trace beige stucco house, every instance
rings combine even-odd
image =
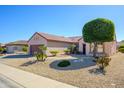
[[[10,53],[21,52],[23,47],[26,46],[28,46],[28,44],[26,40],[18,40],[20,41],[11,42],[6,44],[7,53]]]
[[[43,45],[47,46],[47,50],[46,52],[49,56],[50,52],[48,51],[53,50],[57,50],[62,51],[66,49],[72,44],[78,45],[77,46],[78,48],[81,53],[86,55],[90,55],[92,54],[92,50],[93,50],[91,45],[88,43],[84,42],[82,37],[80,36],[70,37],[58,36],[44,33],[38,32],[37,32],[29,39],[28,43],[29,49],[29,54],[33,54],[38,51],[39,51],[39,47],[41,44],[45,44]],[[114,42],[108,42],[104,43],[100,49],[104,47],[104,49],[101,49],[104,51],[106,55],[110,56],[116,53],[116,41],[112,41]]]

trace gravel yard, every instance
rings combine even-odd
[[[109,66],[107,67],[107,71],[106,75],[98,74],[99,75],[93,74],[91,74],[90,71],[91,70],[94,68],[96,68],[96,66],[94,62],[92,62],[92,58],[91,57],[71,56],[66,56],[48,57],[48,59],[44,62],[40,62],[36,63],[34,57],[23,56],[17,55],[13,55],[0,59],[0,63],[1,62],[8,65],[16,67],[20,69],[34,73],[40,75],[51,78],[52,79],[67,83],[78,87],[89,88],[100,88],[107,87],[105,88],[112,87],[120,87],[124,88],[124,54],[120,53],[118,53],[110,58],[112,58],[112,59]],[[59,60],[64,59],[73,60],[77,59],[77,58],[81,60],[81,62],[74,62],[76,61],[71,62],[71,66],[67,67],[63,69],[56,66],[59,61]]]

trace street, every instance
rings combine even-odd
[[[13,81],[0,74],[0,88],[20,88],[22,87]]]

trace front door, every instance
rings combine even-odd
[[[86,44],[83,44],[83,53],[85,56],[86,52]]]

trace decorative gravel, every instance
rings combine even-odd
[[[93,61],[92,63],[92,57],[76,56],[66,56],[48,57],[48,59],[44,62],[37,62],[36,63],[35,58],[31,57],[20,57],[16,58],[16,56],[11,58],[11,57],[0,59],[1,62],[5,64],[16,67],[20,69],[21,69],[46,77],[56,80],[73,85],[78,87],[89,88],[96,88],[121,87],[123,88],[124,86],[124,54],[120,53],[118,53],[110,58],[112,58],[112,59],[109,66],[106,69],[107,72],[106,75],[98,74],[94,74],[90,72],[97,67]],[[67,67],[63,68],[57,67],[57,64],[63,59],[67,59],[71,61],[71,65]]]

